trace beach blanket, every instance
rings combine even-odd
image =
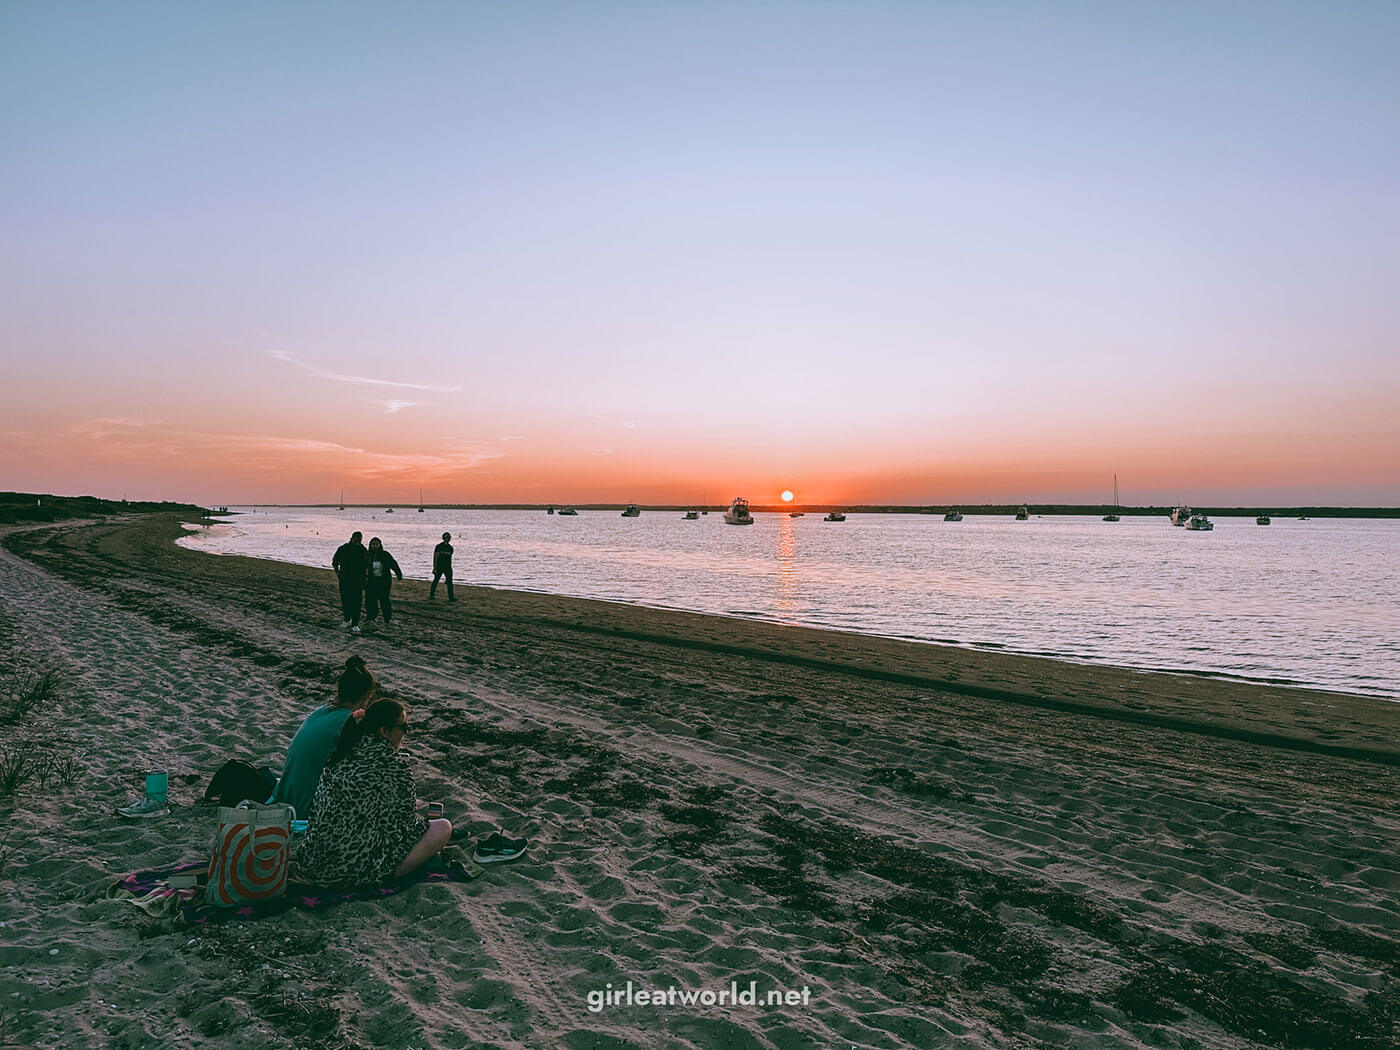
[[[381,900],[423,883],[463,882],[475,879],[485,871],[458,847],[449,846],[425,866],[390,884],[349,889],[334,889],[289,882],[285,896],[238,906],[221,908],[204,902],[204,883],[208,870],[208,861],[183,864],[173,867],[132,872],[109,886],[105,897],[129,903],[150,915],[192,925],[200,925],[236,920],[246,921],[266,918],[295,908],[318,911],[351,901]],[[172,879],[177,883],[188,882],[191,876],[198,877],[199,884],[192,887],[171,884]]]

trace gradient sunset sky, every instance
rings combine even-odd
[[[0,406],[0,489],[228,504],[287,502],[431,502],[718,502],[731,496],[841,503],[1107,502],[1117,473],[1125,503],[1400,505],[1400,3],[1147,3],[80,3],[0,3]]]

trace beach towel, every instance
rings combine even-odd
[[[448,846],[426,865],[390,884],[349,889],[333,889],[289,882],[284,896],[233,907],[217,907],[204,901],[207,862],[188,863],[172,867],[132,872],[110,885],[106,893],[108,899],[128,902],[149,915],[191,925],[203,925],[233,920],[250,921],[277,915],[292,909],[319,911],[352,901],[374,901],[393,896],[421,883],[443,883],[471,881],[484,872],[460,847]],[[180,885],[197,879],[196,886]]]

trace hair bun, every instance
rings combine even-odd
[[[353,655],[346,659],[345,666],[345,670],[360,670],[365,668],[365,663],[362,657],[358,655]]]

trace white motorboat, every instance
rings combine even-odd
[[[1027,506],[1022,506],[1018,508],[1015,516],[1015,520],[1020,521],[1028,520],[1029,516]]]
[[[833,522],[844,522],[846,519],[846,514],[832,509],[823,519],[824,521]]]
[[[962,513],[957,509],[950,509],[944,516],[944,521],[951,522],[960,522],[964,519]]]
[[[626,517],[633,518],[640,517],[640,510],[638,506],[634,504],[629,504],[625,510],[621,512],[621,517]]]
[[[688,510],[683,516],[683,520],[698,520],[699,514],[698,510]]]
[[[738,525],[752,525],[754,520],[750,512],[748,501],[740,497],[735,497],[728,510],[724,512],[724,520],[727,524]]]
[[[1192,531],[1209,531],[1213,530],[1213,524],[1204,513],[1193,513],[1186,523],[1185,528]]]
[[[560,516],[577,516],[578,514],[577,510],[571,507],[565,507],[558,510],[557,513]]]

